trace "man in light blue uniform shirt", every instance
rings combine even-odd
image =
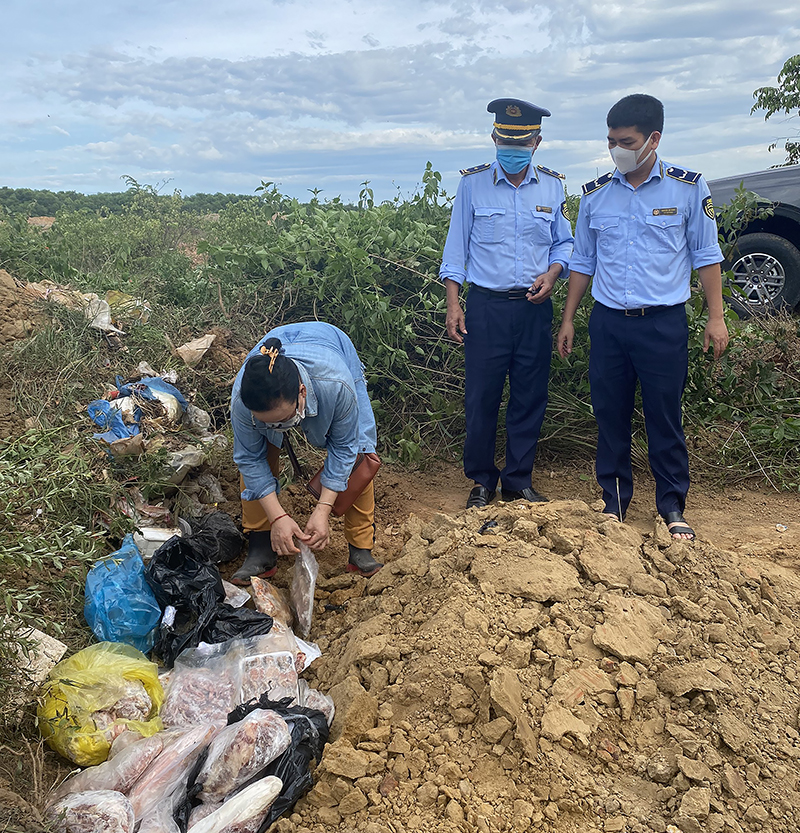
[[[682,426],[681,400],[687,376],[689,339],[684,303],[689,299],[691,269],[697,269],[710,312],[705,332],[705,351],[713,343],[715,359],[723,353],[729,340],[723,314],[718,233],[709,189],[701,175],[664,162],[656,153],[663,129],[663,104],[649,95],[637,94],[622,99],[608,112],[608,145],[617,170],[584,185],[570,267],[570,284],[556,347],[563,358],[571,352],[574,335],[573,317],[591,278],[594,303],[590,321],[590,382],[593,408],[598,426],[596,472],[608,516],[623,519],[633,494],[631,463],[631,422],[636,384],[640,382],[648,440],[649,461],[656,483],[656,506],[674,538],[693,540],[694,532],[682,517],[689,485],[688,457]]]
[[[541,140],[541,119],[550,112],[525,101],[509,98],[492,101],[486,109],[495,114],[492,137],[496,147],[497,161],[462,170],[440,269],[447,293],[447,332],[452,339],[465,346],[465,417],[464,472],[474,483],[466,507],[485,506],[494,498],[499,478],[504,500],[547,500],[532,488],[531,477],[539,434],[546,407],[552,340],[552,304],[550,297],[556,279],[566,270],[572,247],[572,231],[566,213],[563,176],[544,166],[533,166],[531,159]],[[507,411],[505,464],[502,473],[495,464],[497,417],[507,375],[510,389]],[[465,315],[458,296],[463,283],[470,284]]]

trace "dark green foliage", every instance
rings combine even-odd
[[[103,217],[84,211],[60,212],[52,229],[43,232],[12,216],[0,225],[0,265],[27,281],[48,278],[89,292],[119,289],[149,301],[154,311],[149,324],[132,326],[125,340],[131,369],[142,359],[164,368],[176,364],[169,347],[220,326],[231,333],[236,349],[247,349],[270,328],[289,321],[326,320],[344,329],[354,341],[365,364],[385,456],[411,462],[445,450],[458,453],[463,429],[463,354],[444,335],[445,299],[437,274],[449,220],[449,200],[441,189],[441,176],[427,164],[418,194],[377,204],[367,181],[355,206],[336,199],[321,201],[316,192],[306,204],[282,195],[270,182],[261,183],[254,196],[238,201],[211,218],[188,210],[181,195],[162,196],[131,181],[130,200],[119,214]],[[701,351],[705,316],[702,294],[696,294],[688,310],[691,334],[689,379],[685,400],[686,433],[697,468],[727,481],[754,475],[791,488],[800,487],[800,465],[795,438],[800,430],[800,402],[796,393],[799,375],[796,319],[729,321],[733,339],[728,354],[717,363]],[[574,350],[568,361],[553,360],[548,411],[542,434],[543,455],[591,458],[596,438],[588,385],[588,301],[577,312]],[[724,252],[749,220],[770,210],[750,194],[741,191],[730,206],[718,210]],[[201,367],[188,373],[200,399],[221,419],[226,412],[229,381]],[[638,464],[646,465],[646,443],[637,410],[634,455]],[[553,297],[557,329],[567,282],[561,280]],[[568,215],[575,221],[580,198],[568,195]],[[31,398],[20,396],[20,409],[29,411]]]

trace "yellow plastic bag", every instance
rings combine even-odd
[[[158,714],[164,698],[163,689],[158,679],[157,665],[135,648],[121,643],[102,642],[88,647],[55,665],[46,681],[38,709],[38,721],[41,735],[55,751],[81,766],[96,765],[107,759],[111,743],[123,730],[130,729],[148,738],[164,727]]]

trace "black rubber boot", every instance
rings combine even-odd
[[[249,533],[248,554],[242,565],[231,577],[231,582],[237,585],[244,586],[250,584],[251,577],[256,576],[267,579],[275,575],[277,571],[277,556],[271,544],[271,533],[267,531],[255,531]]]
[[[368,549],[358,548],[351,544],[348,544],[349,550],[349,559],[347,567],[347,571],[359,573],[362,577],[369,577],[375,574],[384,565],[375,560],[372,556],[372,552]]]

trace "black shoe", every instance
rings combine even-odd
[[[495,498],[496,492],[492,491],[481,485],[476,485],[471,491],[466,504],[466,508],[481,507],[485,507]]]
[[[255,531],[249,533],[248,554],[242,565],[231,577],[231,582],[236,585],[245,586],[250,584],[250,579],[254,576],[267,579],[275,575],[277,571],[277,556],[271,544],[271,533],[267,531]]]
[[[508,502],[519,500],[524,500],[530,502],[547,502],[548,498],[540,494],[530,487],[514,491],[502,488],[502,500]]]
[[[362,577],[369,577],[375,574],[383,567],[382,563],[376,561],[372,556],[371,550],[363,548],[359,548],[349,543],[349,559],[346,571],[359,573]]]

